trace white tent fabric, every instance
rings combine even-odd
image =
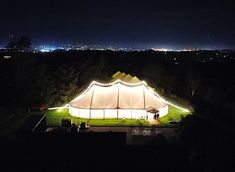
[[[137,83],[127,83],[121,80],[117,80],[112,83],[104,84],[93,81],[87,89],[80,95],[70,102],[69,107],[69,111],[72,116],[83,118],[92,118],[96,119],[101,118],[138,118],[153,119],[154,114],[150,113],[146,111],[147,108],[152,107],[159,110],[159,116],[162,117],[168,113],[168,105],[166,101],[162,98],[147,85],[144,81]]]
[[[141,82],[141,80],[135,76],[133,76],[129,74],[127,74],[123,72],[123,73],[119,71],[117,72],[116,73],[112,75],[112,79],[111,81],[113,82],[119,79],[119,80],[130,83],[137,83]]]

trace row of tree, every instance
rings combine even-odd
[[[31,51],[32,49],[32,43],[30,38],[26,36],[22,36],[24,37],[21,37],[18,39],[10,41],[6,46],[6,49],[10,51]]]

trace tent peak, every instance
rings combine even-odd
[[[113,82],[119,79],[125,82],[130,83],[137,83],[141,82],[141,80],[135,76],[130,75],[132,74],[126,74],[125,72],[121,72],[120,71],[116,72],[116,73],[112,75],[112,77],[111,81]]]
[[[144,81],[142,81],[134,83],[126,82],[120,79],[118,79],[114,81],[109,83],[101,83],[97,81],[92,81],[91,85],[95,84],[96,85],[105,86],[109,86],[119,83],[126,85],[133,86],[137,85],[135,86],[142,85],[146,85],[148,84]]]

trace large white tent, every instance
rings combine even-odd
[[[131,83],[129,82],[125,82],[119,79],[118,79],[111,83],[104,84],[94,81],[90,84],[86,90],[74,99],[69,103],[69,113],[73,116],[83,118],[97,119],[112,118],[138,118],[153,119],[155,113],[149,113],[148,110],[149,108],[156,109],[159,113],[160,117],[167,115],[168,111],[168,103],[161,97],[150,87],[143,81]]]

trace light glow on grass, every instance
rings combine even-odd
[[[163,117],[159,118],[160,125],[161,124],[163,125],[167,125],[171,122],[179,122],[183,119],[182,118],[186,117],[186,116],[191,114],[191,111],[189,111],[187,112],[173,106],[169,105],[169,110],[167,115]]]
[[[67,108],[62,108],[64,109],[60,109],[48,110],[46,114],[47,125],[50,126],[61,126],[61,120],[66,118],[67,119],[71,119],[71,122],[76,124],[77,125],[78,125],[82,122],[86,122],[88,125],[93,126],[151,126],[151,124],[147,121],[143,119],[138,119],[140,120],[134,119],[127,119],[129,118],[123,119],[115,119],[117,118],[111,119],[87,119],[74,117],[70,115]],[[178,122],[184,117],[191,114],[191,112],[186,112],[175,107],[170,105],[168,114],[166,116],[159,118],[160,125],[169,125],[169,122]]]
[[[147,121],[143,119],[127,119],[129,118],[123,119],[119,119],[115,118],[111,119],[87,119],[74,117],[69,114],[68,109],[65,109],[65,108],[59,111],[57,110],[48,110],[46,114],[47,125],[50,126],[61,126],[61,120],[66,118],[67,119],[71,119],[71,122],[77,124],[75,125],[79,125],[82,122],[86,122],[88,125],[93,126],[150,126],[150,123]]]
[[[63,110],[64,109],[68,109],[69,107],[69,105],[67,104],[65,105],[60,107],[56,107],[48,108],[48,110],[57,110],[59,112]]]
[[[183,111],[184,112],[189,112],[187,113],[192,112],[190,110],[176,105],[168,101],[165,101],[170,105]]]

